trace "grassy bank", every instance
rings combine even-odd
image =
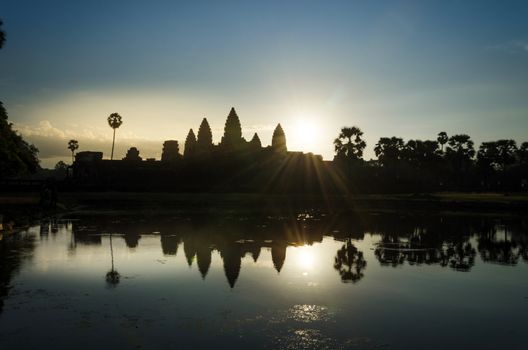
[[[232,193],[228,194],[219,193],[207,194],[181,193],[161,193],[113,192],[71,192],[59,194],[59,207],[53,211],[40,209],[38,193],[0,194],[0,212],[4,217],[4,221],[14,221],[16,226],[26,225],[33,220],[59,212],[72,211],[120,213],[137,210],[154,212],[189,211],[219,211],[224,210],[240,212],[250,211],[293,212],[310,209],[318,209],[331,212],[348,210],[390,212],[415,212],[428,211],[478,214],[495,213],[513,215],[523,215],[528,212],[528,194],[470,193],[397,194],[340,196],[330,196],[326,197],[301,195],[243,194]]]
[[[234,208],[242,210],[247,209],[288,208],[313,208],[333,210],[431,210],[521,212],[528,209],[528,194],[522,193],[503,194],[499,193],[460,193],[404,194],[388,194],[337,196],[326,196],[258,194],[190,193],[124,192],[70,192],[59,194],[59,203],[68,210],[82,209],[91,210],[126,210],[136,208],[143,208],[188,210],[216,207]],[[32,210],[38,207],[39,198],[37,194],[26,193],[22,194],[8,194],[0,195],[0,210],[4,213],[17,209]]]
[[[209,194],[171,193],[103,192],[71,192],[59,194],[59,203],[56,209],[42,209],[39,204],[39,193],[18,193],[0,194],[0,213],[3,217],[3,231],[14,231],[26,227],[44,217],[68,212],[85,213],[101,213],[119,215],[137,212],[145,214],[160,214],[174,212],[228,212],[232,213],[265,212],[281,215],[295,215],[301,211],[314,209],[329,212],[352,211],[364,211],[386,213],[424,213],[476,215],[485,214],[524,216],[528,213],[528,194],[472,193],[395,194],[373,195],[336,196],[320,197],[303,195],[241,194],[233,193],[229,194],[217,193]]]

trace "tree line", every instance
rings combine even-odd
[[[362,181],[374,183],[384,190],[473,190],[528,189],[528,142],[523,142],[518,146],[514,139],[502,139],[495,141],[484,142],[476,149],[473,141],[468,134],[448,135],[445,131],[439,132],[435,140],[425,140],[411,139],[406,141],[400,137],[381,137],[375,145],[374,150],[377,160],[363,160],[363,152],[366,146],[361,129],[356,126],[343,128],[334,142],[336,155],[333,160],[346,174],[349,179],[360,185]]]

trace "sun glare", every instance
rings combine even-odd
[[[318,141],[318,132],[316,124],[313,119],[309,118],[300,118],[295,121],[292,135],[291,146],[292,150],[298,150],[308,152],[316,152],[315,147]]]
[[[299,266],[304,270],[310,269],[313,267],[314,263],[314,256],[312,250],[307,247],[300,247],[298,252],[297,255],[297,261]]]

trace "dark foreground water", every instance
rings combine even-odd
[[[310,349],[371,348],[406,349],[528,349],[528,222],[521,219],[481,217],[376,215],[327,215],[308,212],[291,215],[193,214],[147,215],[127,214],[72,217],[46,221],[17,236],[4,237],[0,243],[0,349],[55,349],[140,348],[221,349],[250,348]]]

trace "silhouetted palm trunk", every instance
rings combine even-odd
[[[72,150],[72,165],[74,162],[74,153]]]
[[[111,160],[113,160],[114,147],[115,141],[115,130],[116,130],[114,127],[113,132],[113,140],[112,145],[111,156]]]
[[[113,249],[112,240],[112,236],[110,233],[110,242],[111,258],[111,271],[114,272],[114,264]]]

